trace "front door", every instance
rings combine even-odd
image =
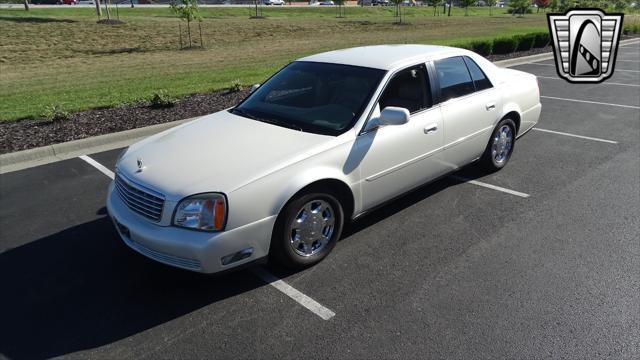
[[[387,125],[360,135],[357,139],[354,148],[354,153],[359,154],[363,210],[373,207],[427,181],[443,174],[446,168],[436,160],[435,155],[443,145],[442,116],[438,107],[432,107],[431,86],[429,82],[425,65],[421,64],[398,71],[388,83],[382,94],[371,118],[376,118],[385,107],[390,106],[405,108],[411,113],[410,121],[402,125]]]

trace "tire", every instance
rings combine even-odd
[[[515,122],[509,118],[505,118],[498,123],[491,136],[480,162],[483,168],[492,172],[502,169],[508,162],[513,152],[516,135],[516,129]]]
[[[282,211],[276,222],[272,236],[270,258],[278,264],[288,268],[298,269],[310,266],[319,262],[329,254],[340,238],[344,223],[344,214],[341,204],[333,195],[316,192],[310,192],[296,197],[288,203]]]

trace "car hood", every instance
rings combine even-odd
[[[168,200],[178,200],[185,196],[202,192],[213,192],[217,191],[227,193],[313,154],[336,137],[308,133],[261,122],[232,114],[227,111],[222,111],[155,135],[131,146],[117,164],[117,170],[131,180],[139,184],[163,193]],[[139,171],[138,161],[142,162],[142,171]]]

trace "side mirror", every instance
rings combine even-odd
[[[384,108],[381,113],[379,117],[371,119],[367,124],[364,132],[370,131],[381,126],[388,125],[401,125],[409,122],[410,117],[410,113],[408,109],[404,108],[397,107],[393,107],[389,106]]]
[[[252,85],[252,86],[250,90],[250,93],[252,93],[256,91],[261,85],[262,84],[256,84]]]

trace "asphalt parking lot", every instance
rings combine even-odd
[[[122,243],[105,213],[104,202],[110,178],[80,157],[0,175],[0,356],[15,359],[63,356],[87,358],[399,358],[640,358],[640,44],[621,46],[613,78],[599,85],[573,85],[558,79],[552,60],[514,67],[540,76],[543,111],[538,126],[516,142],[515,152],[508,166],[496,174],[483,174],[473,167],[415,191],[350,225],[331,256],[313,268],[296,273],[266,267],[259,274],[249,269],[213,278],[164,266],[135,253]],[[113,171],[118,150],[88,156]],[[335,315],[324,317],[302,305],[308,300]],[[267,284],[264,276],[284,281]]]

